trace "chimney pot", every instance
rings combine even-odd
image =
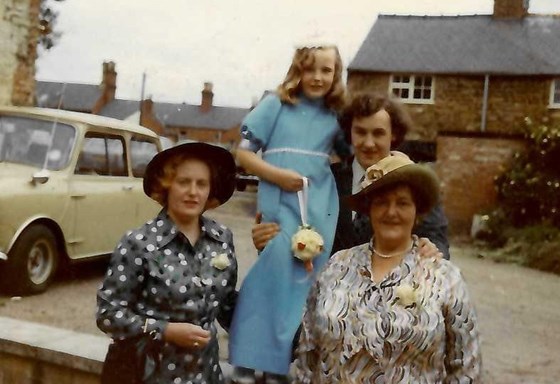
[[[116,87],[117,73],[115,70],[115,64],[112,60],[108,62],[103,62],[103,68],[102,81],[101,85],[107,101],[114,100],[116,91]]]
[[[522,19],[528,15],[529,0],[494,0],[494,8],[493,17],[497,19]]]
[[[204,87],[202,91],[202,96],[200,108],[201,112],[206,113],[210,111],[212,107],[213,99],[213,84],[210,82],[204,82]]]

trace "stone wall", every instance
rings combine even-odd
[[[0,4],[0,105],[33,105],[35,89],[35,62],[37,55],[36,49],[38,34],[38,19],[40,0],[3,0]]]
[[[109,342],[108,338],[94,335],[84,334],[20,320],[0,317],[0,384],[98,384],[103,363]]]
[[[409,134],[409,139],[435,141],[438,132],[444,131],[465,132],[481,132],[481,121],[484,86],[484,76],[467,76],[437,75],[434,82],[435,102],[431,104],[405,104],[415,121],[415,130]],[[487,115],[485,132],[504,134],[516,134],[520,132],[525,117],[529,116],[535,121],[553,121],[560,122],[560,109],[548,109],[552,77],[546,76],[524,77],[500,76],[490,76],[489,85]],[[350,73],[348,79],[348,88],[352,92],[361,90],[387,92],[389,88],[389,74],[376,74]]]
[[[104,359],[110,341],[108,337],[81,333],[49,326],[0,316],[0,384],[99,384]],[[232,367],[225,360],[221,360],[220,365],[227,383],[231,377]],[[228,350],[221,345],[220,350]]]

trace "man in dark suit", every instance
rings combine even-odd
[[[340,119],[340,124],[354,150],[354,156],[344,160],[331,166],[338,190],[340,207],[338,220],[332,252],[352,247],[369,241],[372,235],[371,228],[368,217],[351,211],[344,198],[360,190],[360,185],[366,169],[391,154],[391,149],[396,148],[402,143],[406,134],[412,126],[411,120],[400,102],[386,95],[374,93],[365,93],[354,96],[342,115]],[[438,248],[444,258],[449,259],[449,245],[447,237],[447,231],[448,221],[439,202],[434,209],[419,221],[413,232],[421,238],[427,238]],[[274,223],[255,224],[253,231],[253,240],[257,249],[262,249],[266,244],[278,231],[278,225]]]

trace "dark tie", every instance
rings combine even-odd
[[[370,221],[368,216],[357,211],[353,221],[354,235],[355,242],[354,246],[365,243],[369,241],[371,237],[371,228]]]
[[[371,228],[370,221],[368,215],[356,211],[353,221],[354,236],[355,242],[353,246],[368,242],[371,237]],[[365,177],[365,174],[360,180],[360,186]]]

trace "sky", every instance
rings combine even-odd
[[[59,12],[56,30],[62,34],[55,47],[48,51],[39,51],[36,78],[40,80],[95,84],[100,84],[103,61],[115,61],[117,73],[117,98],[139,100],[141,95],[143,72],[146,76],[144,95],[157,102],[200,104],[203,82],[213,82],[214,105],[237,107],[248,107],[268,89],[274,89],[283,79],[288,69],[295,47],[308,42],[320,41],[334,43],[339,47],[345,67],[350,63],[379,14],[422,15],[457,15],[492,14],[494,0],[208,0],[67,0],[55,3],[50,0],[53,8]],[[530,0],[529,13],[560,13],[560,0]]]

